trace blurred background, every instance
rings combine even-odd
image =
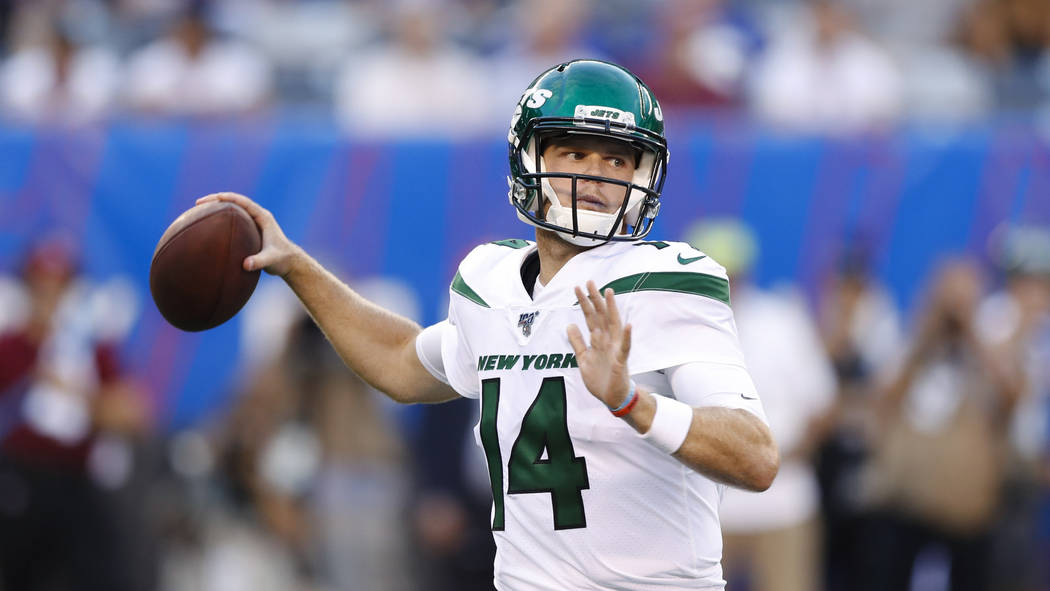
[[[205,333],[183,333],[164,323],[149,298],[148,265],[162,230],[198,197],[221,189],[246,193],[273,211],[289,234],[366,296],[425,325],[443,319],[456,262],[478,242],[531,235],[506,202],[506,129],[517,98],[539,72],[565,59],[594,56],[626,65],[651,85],[663,103],[672,157],[655,239],[690,241],[729,268],[740,338],[782,452],[784,465],[772,489],[759,495],[728,492],[723,505],[727,573],[733,590],[1050,590],[1050,0],[215,0],[5,0],[0,3],[0,590],[427,590],[491,588],[488,476],[472,435],[475,410],[469,400],[421,408],[397,408],[345,370],[282,283],[265,276],[247,307],[229,323]]]

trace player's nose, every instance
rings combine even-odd
[[[596,176],[603,176],[603,170],[604,160],[600,154],[591,152],[584,157],[582,161],[582,173],[584,174]],[[593,181],[585,180],[585,182],[597,182]]]

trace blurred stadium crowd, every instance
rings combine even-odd
[[[512,106],[533,75],[565,58],[600,56],[633,69],[654,88],[667,110],[704,110],[808,133],[864,135],[905,122],[945,125],[1016,121],[1050,132],[1050,0],[600,0],[223,0],[10,0],[0,3],[0,117],[15,125],[75,127],[120,118],[223,118],[289,109],[323,109],[352,136],[369,139],[503,137]],[[466,590],[491,588],[490,495],[484,463],[474,446],[472,402],[462,401],[414,411],[395,408],[346,370],[309,319],[277,294],[255,294],[272,332],[247,336],[258,345],[234,405],[218,418],[176,433],[167,432],[113,352],[135,315],[121,284],[91,285],[78,276],[76,249],[60,240],[40,239],[0,288],[0,590]],[[809,299],[795,287],[758,288],[748,273],[763,255],[751,230],[735,220],[701,220],[687,238],[729,268],[740,336],[784,460],[773,489],[760,495],[727,492],[723,509],[729,589],[763,591],[1050,590],[1050,230],[1036,226],[1005,227],[993,237],[985,266],[964,258],[944,262],[932,275],[918,310],[900,310],[875,278],[865,245],[847,251]],[[420,306],[395,283],[356,284],[362,292],[414,318]]]
[[[329,108],[349,132],[370,135],[465,135],[490,132],[505,127],[508,109],[534,74],[551,64],[578,56],[603,57],[627,66],[647,80],[667,108],[700,106],[747,114],[788,127],[826,131],[853,131],[884,127],[902,120],[968,122],[1005,114],[1031,116],[1050,128],[1050,8],[1045,0],[734,0],[604,0],[600,2],[545,0],[269,0],[9,0],[0,5],[3,63],[0,73],[0,112],[14,118],[83,122],[126,111],[156,115],[229,115],[280,106],[309,104]]]

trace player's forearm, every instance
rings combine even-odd
[[[434,394],[438,382],[420,374],[424,371],[415,357],[414,339],[421,329],[415,322],[391,312],[363,298],[299,248],[288,272],[283,277],[302,302],[345,363],[363,379],[399,402],[430,401],[435,398],[447,399],[452,396]]]
[[[779,469],[779,452],[768,429],[757,417],[744,410],[712,407],[694,409],[692,425],[683,445],[674,455],[681,461],[695,470],[724,483],[749,490],[762,491],[769,488]]]
[[[762,491],[770,486],[779,468],[779,454],[768,428],[761,420],[745,410],[716,407],[694,408],[692,422],[685,440],[674,456],[692,469],[717,481],[747,490]],[[657,408],[652,394],[640,388],[638,403],[626,419],[639,433],[645,434],[651,426]]]

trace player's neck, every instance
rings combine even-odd
[[[537,249],[540,261],[540,269],[538,280],[544,285],[548,284],[562,267],[574,256],[593,247],[585,247],[571,244],[562,239],[555,233],[549,230],[537,228],[536,233]]]

